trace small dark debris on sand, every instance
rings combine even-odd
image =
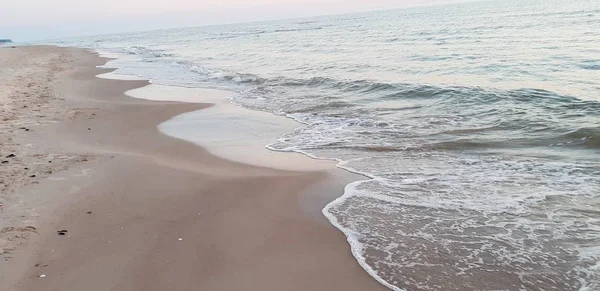
[[[28,176],[31,178],[35,178],[37,176],[35,174],[33,175]]]
[[[92,214],[92,211],[88,211],[85,213],[89,214]]]
[[[5,164],[10,162],[7,160],[3,161],[0,163]]]
[[[14,154],[10,154],[5,157],[7,158],[12,158],[17,156]]]
[[[62,236],[67,235],[65,234],[69,231],[65,230],[59,230],[61,231],[57,231],[57,234]]]

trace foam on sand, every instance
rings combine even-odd
[[[206,148],[210,153],[223,158],[247,164],[286,170],[304,171],[327,170],[334,168],[335,162],[310,159],[300,154],[292,153],[273,152],[264,147],[282,135],[302,125],[284,117],[264,112],[248,110],[231,104],[227,99],[231,92],[211,89],[187,88],[152,84],[145,87],[128,91],[126,95],[137,98],[159,101],[173,101],[195,103],[210,103],[215,105],[208,108],[183,114],[175,117],[159,126],[159,130],[167,135],[192,142]]]

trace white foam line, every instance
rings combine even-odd
[[[325,207],[322,211],[322,213],[330,222],[336,228],[346,235],[349,244],[351,248],[351,252],[361,267],[372,277],[381,284],[390,289],[396,291],[405,291],[405,290],[391,284],[381,278],[373,268],[367,264],[364,255],[364,249],[363,244],[358,240],[363,236],[359,233],[353,232],[352,230],[344,228],[336,217],[328,211],[329,210],[344,203],[348,199],[355,196],[356,188],[361,184],[377,179],[377,177],[369,173],[359,171],[345,165],[352,161],[345,161],[335,158],[330,158],[320,157],[304,151],[295,149],[288,149],[280,150],[273,148],[272,144],[270,144],[265,147],[273,151],[292,152],[301,153],[311,158],[321,160],[332,160],[338,162],[337,167],[346,171],[368,177],[369,179],[355,181],[346,185],[344,190],[344,194],[328,204]]]
[[[324,215],[330,222],[333,225],[346,235],[349,244],[353,255],[363,269],[371,276],[381,284],[395,291],[405,291],[398,287],[390,284],[378,275],[374,269],[366,263],[366,260],[363,255],[364,253],[364,246],[359,240],[362,235],[345,228],[341,225],[337,218],[328,211],[331,209],[342,204],[351,197],[356,196],[352,193],[356,188],[357,186],[369,180],[360,180],[346,185],[345,190],[343,195],[327,205],[322,211]]]

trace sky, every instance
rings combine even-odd
[[[159,0],[98,0],[94,1],[78,0],[0,0],[0,38],[10,38],[16,41],[26,41],[52,39],[74,36],[149,30],[156,29],[257,21],[343,13],[374,9],[393,8],[445,2],[452,0]]]

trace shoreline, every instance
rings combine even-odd
[[[14,284],[0,285],[3,290],[11,286],[18,290],[103,290],[110,289],[161,290],[166,288],[187,289],[191,287],[207,290],[303,290],[307,288],[314,290],[387,290],[362,270],[351,255],[343,234],[332,226],[315,220],[298,206],[307,191],[316,196],[324,190],[342,192],[326,173],[284,171],[246,165],[217,158],[198,146],[161,134],[156,126],[174,116],[207,107],[207,105],[137,100],[124,96],[125,91],[145,86],[149,82],[99,79],[95,76],[114,70],[94,68],[108,60],[79,49],[55,48],[77,56],[71,69],[61,74],[57,88],[71,108],[79,108],[79,114],[73,119],[44,126],[30,141],[41,144],[49,151],[57,149],[79,155],[92,155],[96,158],[54,173],[49,176],[63,179],[46,179],[30,187],[52,192],[57,206],[40,210],[37,228],[38,238],[30,239],[27,247],[8,262],[21,261],[24,276],[13,275]],[[58,228],[68,230],[67,235],[57,235]],[[58,194],[68,188],[72,193],[62,196]]]

